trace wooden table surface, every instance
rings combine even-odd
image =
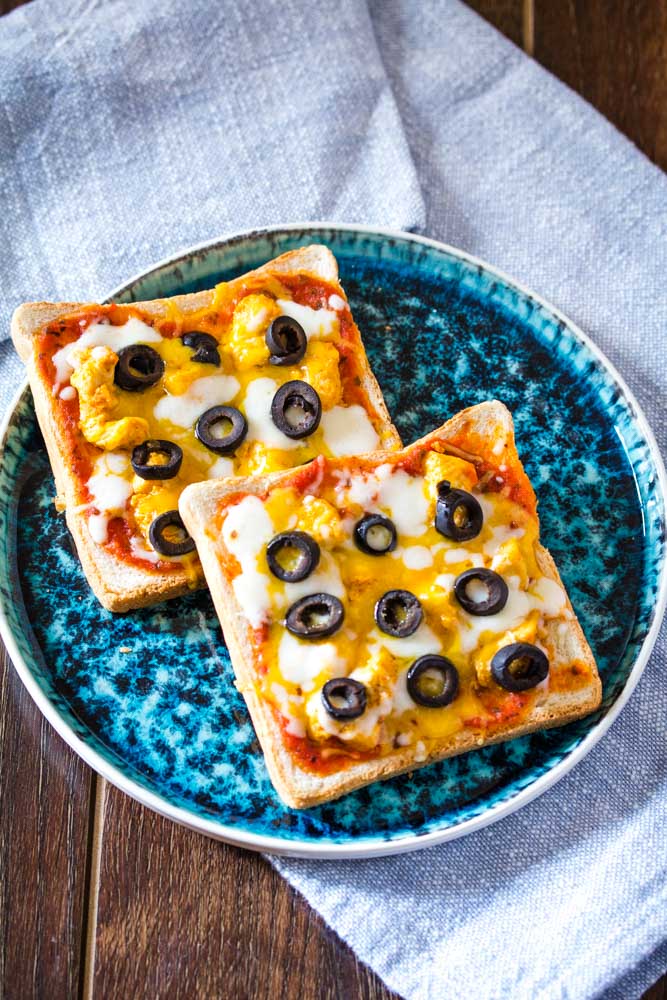
[[[95,774],[73,754],[42,717],[25,692],[5,653],[0,649],[0,996],[11,998],[82,996],[148,998],[324,998],[389,1000],[394,996],[337,938],[280,876],[260,856],[213,842],[181,828],[132,801]],[[667,169],[667,3],[663,0],[468,0],[476,10],[599,109],[663,169]],[[646,994],[645,1000],[667,1000],[667,976]],[[20,5],[21,0],[0,0],[0,14]]]

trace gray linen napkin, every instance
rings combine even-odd
[[[375,0],[338,3],[257,0],[246,5],[127,3],[37,2],[0,22],[1,329],[16,301],[32,296],[99,296],[125,276],[183,244],[256,223],[320,217],[414,227],[487,258],[557,303],[586,329],[622,370],[666,448],[667,179],[587,106],[455,0]],[[417,855],[341,864],[285,860],[273,861],[335,929],[393,988],[408,998],[588,998],[602,994],[632,1000],[667,967],[667,696],[664,630],[645,677],[619,721],[592,754],[552,791],[519,813],[471,837]],[[16,377],[0,348],[1,386]]]

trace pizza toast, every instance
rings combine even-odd
[[[133,304],[27,303],[15,310],[11,334],[17,351],[26,364],[36,409],[56,481],[58,508],[63,509],[88,581],[103,606],[122,612],[174,597],[204,583],[200,565],[177,514],[178,495],[185,484],[205,478],[272,471],[298,465],[320,453],[331,454],[357,448],[360,441],[389,448],[401,447],[341,287],[335,258],[325,246],[311,245],[285,254],[240,277],[205,291]],[[282,391],[282,410],[275,404]]]
[[[404,450],[337,459],[320,458],[301,469],[259,477],[237,478],[188,486],[180,498],[180,512],[200,550],[203,566],[230,653],[237,684],[247,703],[275,787],[288,806],[305,808],[336,798],[356,788],[458,753],[578,719],[598,707],[602,692],[596,664],[549,552],[540,544],[535,495],[516,450],[511,416],[503,405],[494,401],[469,408]]]

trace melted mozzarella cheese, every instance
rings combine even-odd
[[[131,317],[124,325],[118,326],[106,323],[91,324],[78,339],[55,352],[52,359],[56,370],[56,383],[61,385],[68,381],[72,373],[78,365],[78,354],[86,347],[105,346],[111,348],[116,354],[125,347],[140,343],[145,344],[162,341],[161,335],[150,326],[135,317]]]
[[[413,570],[419,570],[427,568],[433,565],[433,556],[431,550],[425,546],[417,545],[406,547],[401,551],[400,555],[406,568]]]
[[[370,630],[368,638],[370,652],[373,656],[378,646],[383,647],[394,656],[398,658],[409,658],[413,659],[426,654],[439,653],[442,647],[442,642],[427,624],[422,623],[416,631],[410,636],[402,638],[394,638],[376,629]]]
[[[256,379],[250,383],[247,389],[243,406],[248,425],[248,440],[258,440],[267,446],[283,450],[298,448],[302,442],[297,439],[293,439],[282,433],[275,425],[271,416],[271,403],[279,387],[277,382],[270,378],[265,377]]]
[[[259,567],[259,557],[268,542],[274,535],[274,526],[262,501],[256,496],[249,495],[229,509],[223,524],[222,535],[225,546],[241,565],[241,572],[233,579],[233,588],[237,599],[252,627],[259,628],[267,618],[270,604],[268,575],[265,566]]]
[[[324,593],[332,595],[341,599],[345,597],[345,590],[337,563],[331,554],[323,552],[317,569],[302,581],[284,584],[284,594],[288,607],[303,596],[316,593]]]
[[[411,537],[419,537],[426,531],[429,506],[423,477],[411,476],[405,471],[386,464],[379,467],[371,474],[353,476],[347,485],[343,485],[336,490],[343,506],[350,503],[359,505],[366,511],[380,511],[388,515],[393,521],[399,534]]]
[[[328,301],[329,308],[336,311],[342,311],[346,308],[346,304],[344,299],[340,296],[334,293],[335,294],[330,295]]]
[[[213,406],[227,403],[240,391],[240,385],[236,377],[225,375],[213,375],[200,378],[193,382],[184,393],[177,395],[167,395],[161,398],[153,409],[156,420],[166,420],[179,427],[190,429],[204,412]]]
[[[108,523],[111,517],[122,515],[126,508],[127,502],[132,492],[132,486],[127,475],[129,468],[129,457],[121,452],[111,452],[100,455],[96,461],[93,473],[86,484],[91,496],[91,503],[99,512],[88,517],[88,530],[93,540],[98,544],[104,544],[108,539]]]
[[[232,459],[220,455],[213,463],[210,467],[207,474],[209,479],[231,477],[234,473],[234,464]]]
[[[299,304],[290,300],[278,299],[276,303],[282,314],[298,321],[302,327],[307,338],[326,338],[336,332],[338,321],[337,312],[327,309],[320,309],[316,310],[304,305]]]
[[[555,616],[562,612],[567,603],[563,589],[554,581],[542,576],[536,583],[532,592],[521,590],[519,577],[512,576],[505,579],[508,589],[508,598],[503,610],[494,615],[482,616],[470,615],[461,608],[459,615],[462,626],[460,633],[461,648],[464,653],[473,652],[481,643],[484,632],[499,634],[515,629],[527,619],[531,612],[537,610],[547,616]]]
[[[347,675],[347,662],[340,656],[334,642],[316,643],[300,640],[285,629],[278,646],[277,654],[280,673],[288,681],[308,691],[313,689],[315,680],[320,674],[326,674],[328,679]]]
[[[375,450],[379,447],[379,437],[373,426],[365,409],[357,404],[347,406],[335,406],[322,414],[321,425],[325,443],[334,456],[358,455]]]
[[[306,730],[303,721],[293,714],[293,704],[303,704],[303,698],[296,696],[290,696],[285,688],[276,681],[271,684],[270,690],[284,718],[288,720],[287,727],[287,731],[296,736],[302,738],[306,736]]]

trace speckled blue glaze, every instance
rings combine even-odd
[[[406,443],[438,425],[459,408],[496,396],[514,413],[519,450],[539,496],[543,540],[552,551],[601,668],[605,697],[601,711],[578,723],[471,753],[353,793],[337,802],[301,813],[285,808],[273,791],[242,699],[235,690],[228,654],[208,594],[203,592],[147,610],[115,616],[103,610],[88,589],[63,520],[52,507],[54,488],[28,391],[22,398],[9,425],[0,475],[0,595],[14,640],[34,679],[68,728],[126,779],[197,818],[213,820],[224,830],[282,838],[287,849],[306,843],[370,844],[443,830],[500,807],[571,753],[618,699],[651,623],[665,554],[664,505],[652,457],[630,405],[607,370],[571,328],[541,304],[482,267],[441,248],[365,232],[325,229],[250,234],[194,253],[132,282],[118,298],[128,301],[195,290],[236,275],[287,249],[318,240],[329,245],[339,259],[341,276],[390,410]]]

